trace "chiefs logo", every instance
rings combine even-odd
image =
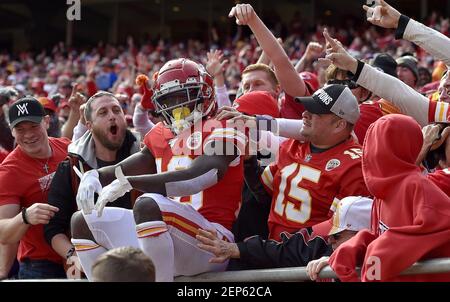
[[[330,171],[340,166],[341,162],[337,159],[332,159],[328,161],[325,168],[326,171]]]

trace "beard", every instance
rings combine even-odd
[[[118,132],[117,137],[119,138],[115,141],[110,140],[108,137],[109,128],[107,129],[98,129],[94,127],[91,130],[92,134],[95,135],[102,145],[106,147],[108,149],[112,151],[116,151],[120,149],[124,141],[125,137],[126,129],[124,128],[120,129],[119,126],[117,130]]]

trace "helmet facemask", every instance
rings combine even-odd
[[[157,114],[162,115],[169,128],[176,134],[178,134],[184,130],[191,127],[195,123],[209,113],[210,108],[204,108],[204,98],[210,98],[212,93],[206,84],[194,82],[192,83],[180,84],[178,80],[176,80],[171,83],[167,83],[159,92],[154,95],[153,99]],[[206,109],[208,112],[203,111]]]

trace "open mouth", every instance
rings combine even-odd
[[[112,135],[116,135],[118,131],[118,127],[116,125],[112,125],[111,127],[110,125],[110,131]]]

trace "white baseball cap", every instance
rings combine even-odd
[[[367,197],[355,196],[350,196],[344,198],[339,202],[333,217],[326,221],[320,223],[313,226],[313,233],[319,236],[326,237],[346,230],[357,231],[370,228],[371,218],[371,213],[373,200]]]
[[[316,91],[313,95],[304,97],[296,97],[295,100],[303,105],[308,112],[315,114],[327,114],[332,113],[344,119],[352,124],[356,123],[360,116],[359,104],[356,98],[347,86],[339,84],[330,84]]]

